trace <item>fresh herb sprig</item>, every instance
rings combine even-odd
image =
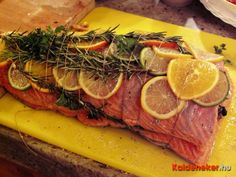
[[[70,70],[85,70],[93,72],[97,76],[105,78],[107,76],[116,75],[122,72],[129,76],[135,73],[145,72],[138,60],[126,61],[117,59],[115,56],[107,56],[99,52],[80,49],[76,48],[76,44],[80,42],[102,40],[106,40],[108,43],[115,42],[118,49],[118,54],[125,54],[132,53],[139,44],[137,43],[141,40],[155,39],[168,42],[175,42],[181,46],[181,37],[177,36],[171,37],[167,37],[165,32],[143,34],[132,32],[122,35],[116,35],[115,30],[117,27],[109,29],[101,33],[94,30],[82,35],[76,35],[70,32],[62,26],[60,26],[54,30],[51,28],[47,28],[46,30],[38,29],[28,33],[21,33],[13,32],[2,37],[6,44],[8,50],[4,53],[5,57],[25,63],[29,60],[33,59],[43,63],[44,62],[49,65],[67,69]]]
[[[219,45],[220,46],[214,45],[213,47],[215,51],[216,54],[223,54],[224,51],[227,50],[226,45],[227,44],[223,43]],[[227,64],[231,65],[232,66],[236,67],[236,65],[233,63],[235,62],[233,62],[229,59],[224,59],[224,63]]]
[[[135,73],[146,72],[141,65],[138,59],[139,55],[137,56],[134,55],[136,49],[140,47],[139,41],[144,40],[154,39],[167,42],[174,42],[179,46],[179,50],[183,53],[187,52],[182,46],[182,38],[178,36],[167,37],[165,32],[152,33],[144,34],[132,32],[122,35],[118,35],[114,32],[117,27],[107,29],[106,31],[100,33],[96,30],[89,31],[88,33],[81,35],[77,35],[65,29],[62,25],[54,30],[50,27],[45,30],[41,29],[37,29],[31,32],[27,33],[26,32],[22,33],[13,32],[2,37],[6,44],[7,50],[2,55],[13,60],[16,60],[20,62],[22,67],[28,61],[32,59],[42,63],[47,63],[48,66],[57,67],[72,70],[84,70],[89,71],[102,78],[118,75],[122,71],[126,76],[130,76]],[[117,47],[117,55],[105,55],[101,52],[84,50],[76,47],[76,44],[83,42],[92,42],[98,40],[105,40],[109,43],[115,43]],[[120,55],[128,57],[128,60],[123,60],[118,57]],[[130,61],[129,57],[134,57]]]
[[[90,103],[83,100],[82,100],[81,96],[75,95],[74,93],[68,92],[64,90],[61,90],[61,94],[58,99],[56,103],[58,106],[62,106],[70,108],[72,110],[77,110],[81,108],[83,108],[87,110],[88,112],[88,118],[91,119],[95,119],[106,118],[118,123],[123,124],[123,121],[120,119],[114,116],[111,116],[107,114],[103,111],[103,107],[100,107],[98,108],[94,106]],[[75,99],[78,98],[80,99]]]

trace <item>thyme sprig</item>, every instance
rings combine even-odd
[[[220,54],[223,55],[223,52],[227,50],[226,45],[227,44],[223,43],[219,45],[220,46],[214,45],[213,47],[216,54]],[[232,60],[231,62],[231,60],[226,58],[226,59],[223,60],[225,64],[229,64],[230,65],[236,67],[236,66]]]
[[[220,46],[214,45],[213,47],[215,51],[216,54],[222,54],[223,51],[226,50],[226,44],[223,43],[219,45]]]

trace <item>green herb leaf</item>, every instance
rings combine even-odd
[[[55,33],[62,33],[60,32],[65,31],[65,27],[62,25],[55,28]]]
[[[56,102],[56,103],[58,106],[62,106],[70,108],[72,110],[76,110],[80,108],[81,106],[79,102],[74,98],[77,98],[73,96],[69,94],[68,94],[64,91],[62,91],[60,96]]]

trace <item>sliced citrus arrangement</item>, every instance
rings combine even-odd
[[[32,87],[42,92],[48,93],[50,91],[49,88],[48,88],[45,86],[55,82],[54,78],[53,77],[52,71],[52,67],[50,67],[45,63],[41,63],[35,60],[30,60],[25,63],[24,71],[26,72],[31,76],[31,80],[30,80]],[[44,87],[42,84],[38,84],[41,83],[42,83],[42,80],[45,85]]]
[[[104,40],[103,41],[99,41],[96,40],[89,42],[80,42],[72,45],[72,47],[79,48],[79,49],[92,50],[101,50],[108,45],[108,42]]]
[[[16,64],[14,63],[13,62],[8,70],[8,79],[11,86],[16,89],[21,90],[25,90],[32,86],[31,85],[29,80],[21,71],[16,68]]]
[[[78,81],[79,71],[75,70],[69,70],[61,68],[53,68],[53,75],[56,82],[59,86],[66,90],[71,91],[75,91],[79,89],[80,89],[80,87]]]
[[[152,74],[155,75],[163,75],[167,73],[167,68],[170,61],[170,59],[164,58],[157,55],[151,47],[146,47],[144,48],[143,48],[140,54],[140,62],[143,67]]]
[[[203,60],[185,59],[174,59],[169,63],[167,73],[168,81],[172,90],[179,98],[188,100],[197,98],[206,94],[212,90],[217,83],[219,78],[219,71],[216,66],[212,63]]]
[[[219,62],[223,60],[224,58],[224,56],[222,55],[211,53],[207,51],[200,49],[191,44],[187,43],[185,43],[185,44],[191,53],[193,54],[194,58],[199,59],[205,60],[211,62]]]
[[[173,42],[166,42],[158,40],[145,40],[143,41],[139,41],[139,43],[144,45],[145,46],[151,47],[153,46],[166,48],[170,48],[177,49],[178,46],[177,43]]]
[[[182,53],[178,50],[170,48],[159,47],[155,47],[154,50],[157,54],[158,55],[162,57],[171,58],[173,59],[178,58],[190,58],[193,57],[189,54],[186,54]]]
[[[95,75],[91,72],[85,71],[80,71],[79,82],[80,85],[83,90],[89,95],[94,98],[99,99],[106,99],[110,97],[116,93],[120,87],[123,80],[123,74],[121,73],[116,77],[107,77],[103,79]]]
[[[167,119],[172,117],[178,113],[183,109],[185,105],[185,101],[181,100],[174,94],[169,85],[166,76],[159,76],[153,78],[146,83],[143,87],[141,93],[141,105],[144,110],[151,115],[156,118],[161,119]]]
[[[230,83],[228,77],[226,73],[220,70],[219,79],[215,87],[208,93],[196,99],[193,101],[202,106],[213,106],[218,105],[224,101],[225,100],[226,100],[229,93],[230,87]]]

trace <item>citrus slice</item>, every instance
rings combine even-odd
[[[151,47],[154,46],[158,47],[171,48],[176,49],[178,47],[177,43],[173,42],[167,42],[156,40],[145,40],[143,41],[139,41],[139,43],[144,45],[145,46]]]
[[[185,44],[191,53],[193,54],[194,58],[199,59],[205,60],[211,62],[219,62],[223,60],[224,58],[224,56],[217,54],[211,53],[207,51],[200,49],[191,44],[187,43],[185,43]]]
[[[230,83],[228,77],[226,73],[220,70],[219,79],[215,87],[208,93],[204,95],[203,96],[193,100],[193,101],[202,106],[213,106],[218,105],[224,101],[225,100],[226,100],[229,93],[230,87]]]
[[[12,63],[9,69],[8,70],[8,79],[11,86],[16,89],[20,90],[24,90],[28,89],[31,85],[28,79],[21,71],[17,69],[15,63]]]
[[[188,100],[197,98],[206,94],[212,90],[217,83],[219,78],[219,71],[216,66],[212,63],[203,60],[185,59],[175,59],[171,60],[168,66],[167,73],[168,81],[173,91],[179,98]]]
[[[94,98],[99,99],[106,99],[110,97],[116,93],[120,87],[123,79],[123,75],[122,73],[120,74],[115,79],[114,77],[102,79],[90,72],[84,71],[80,71],[79,82],[79,83],[81,87],[85,92],[87,94]]]
[[[92,50],[100,50],[107,46],[108,44],[108,42],[104,40],[102,41],[96,41],[86,42],[82,42],[74,44],[74,47],[81,49]]]
[[[170,59],[164,58],[157,55],[155,53],[153,49],[149,47],[144,47],[146,48],[143,48],[140,54],[140,62],[143,67],[152,74],[155,75],[163,75],[167,73],[167,68],[170,61]]]
[[[30,60],[25,64],[24,71],[26,72],[31,76],[31,80],[30,80],[32,87],[42,92],[48,93],[50,91],[48,87],[47,86],[53,83],[55,83],[55,81],[52,74],[52,67],[50,67],[45,63],[41,63],[34,60]]]
[[[166,76],[158,76],[160,77],[155,77],[148,81],[143,87],[141,93],[141,104],[143,109],[148,113],[154,117],[160,119],[167,119],[172,117],[182,110],[183,109],[185,105],[185,101],[178,99],[174,93],[172,91],[168,83],[167,78]]]
[[[109,55],[114,57],[120,60],[127,61],[132,61],[136,60],[134,55],[131,51],[131,53],[125,53],[119,54],[118,51],[117,45],[115,43],[111,43],[109,47],[107,52],[108,54]]]
[[[5,43],[1,38],[0,41],[0,66],[4,66],[5,65],[10,61],[2,57],[1,56],[2,53],[5,48]]]
[[[80,87],[78,81],[79,71],[75,70],[68,70],[60,68],[53,68],[53,73],[54,79],[55,79],[57,84],[64,89],[70,91],[75,91],[79,89],[80,89]]]
[[[191,58],[192,56],[188,54],[184,54],[179,51],[175,49],[169,48],[160,47],[156,47],[155,49],[154,47],[154,50],[157,54],[158,55],[162,57],[171,58],[173,59],[178,58]]]

